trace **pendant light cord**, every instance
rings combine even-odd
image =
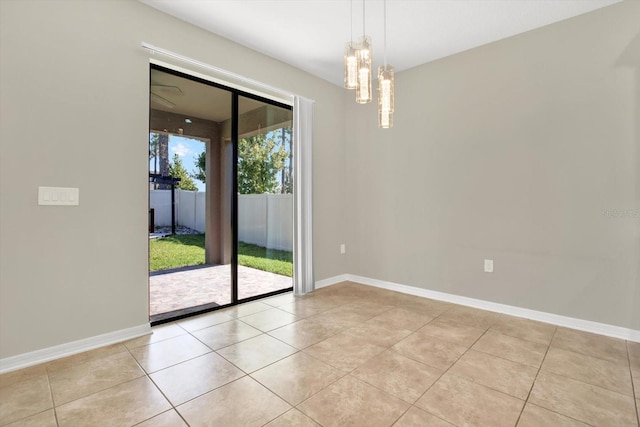
[[[363,38],[366,34],[365,27],[365,0],[363,0]]]
[[[353,0],[350,0],[350,38],[352,44],[353,42]]]
[[[387,31],[386,6],[386,0],[383,0],[383,15],[384,23],[383,27],[384,35],[384,51],[383,49],[384,55],[384,64],[386,68],[387,62],[387,55],[386,57],[387,51]]]

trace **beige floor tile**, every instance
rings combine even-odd
[[[248,324],[253,327],[262,331],[265,332],[281,327],[294,322],[299,319],[292,314],[277,308],[271,308],[271,309],[263,311],[250,315],[242,317],[241,321]]]
[[[632,342],[628,341],[627,343],[630,362],[633,385],[635,392],[636,398],[640,398],[640,343]]]
[[[370,319],[367,323],[375,324],[392,329],[403,329],[413,331],[415,331],[433,319],[431,316],[417,311],[396,307]]]
[[[414,406],[413,406],[392,426],[395,427],[455,427],[454,425],[422,410]]]
[[[0,387],[0,423],[10,423],[44,411],[53,407],[52,399],[49,387],[48,377],[43,375],[29,377],[21,381]]]
[[[449,322],[436,319],[419,329],[417,333],[434,337],[457,344],[470,347],[486,330],[466,325],[453,322]]]
[[[547,346],[545,345],[508,336],[489,331],[478,340],[472,348],[475,350],[501,357],[512,361],[529,365],[538,368],[541,364],[547,350]]]
[[[490,328],[491,331],[521,339],[547,345],[551,342],[556,329],[554,325],[548,324],[527,319],[504,315],[501,315]]]
[[[615,362],[628,362],[627,350],[625,341],[600,335],[564,328],[558,328],[551,344],[552,347],[564,349]]]
[[[313,319],[304,319],[271,331],[268,334],[298,349],[302,349],[321,341],[334,335],[343,330],[343,328],[334,324],[325,324]]]
[[[129,349],[140,347],[167,339],[186,334],[188,332],[175,323],[170,323],[152,327],[152,333],[122,343]]]
[[[145,375],[145,374],[136,361],[128,352],[115,354],[111,356],[93,360],[66,368],[56,370],[49,375],[49,379],[54,402],[56,406],[63,404]]]
[[[298,406],[299,410],[325,427],[365,426],[369,427],[382,426],[390,426],[408,409],[409,405],[401,400],[394,397],[351,376],[347,376],[334,383]]]
[[[467,349],[467,347],[456,344],[436,338],[417,334],[413,334],[392,347],[392,349],[409,358],[420,362],[441,370],[449,368]]]
[[[33,378],[38,376],[47,375],[46,365],[44,364],[37,365],[14,371],[0,374],[0,387],[3,387]]]
[[[572,379],[545,372],[540,372],[533,387],[529,402],[556,412],[595,426],[632,426],[637,424],[636,408],[632,397],[591,385]]]
[[[353,376],[407,402],[412,404],[442,375],[442,371],[405,357],[393,351],[386,351],[371,359],[363,365],[352,372]]]
[[[627,363],[617,363],[558,348],[553,347],[549,349],[542,366],[542,370],[565,376],[590,384],[628,395],[633,396],[633,392],[630,371]]]
[[[640,370],[640,343],[628,341],[626,343],[628,348],[628,352],[631,365],[636,367]]]
[[[190,335],[182,335],[177,337],[172,338],[142,347],[132,349],[131,353],[145,370],[146,372],[151,373],[210,352],[212,350]]]
[[[344,310],[359,314],[364,321],[387,312],[397,307],[393,305],[377,302],[362,301],[362,302],[353,303],[347,304],[341,307]]]
[[[306,298],[292,301],[287,304],[281,305],[278,308],[294,315],[300,318],[310,317],[338,307],[340,305],[330,300],[317,299],[313,298]]]
[[[304,353],[297,353],[255,372],[251,376],[273,392],[292,405],[297,405],[344,375],[341,372],[330,366]]]
[[[330,324],[335,324],[339,326],[350,327],[363,322],[375,316],[367,311],[360,311],[355,309],[356,305],[352,303],[340,306],[308,318]]]
[[[412,331],[404,329],[393,329],[378,323],[370,323],[366,322],[342,331],[343,334],[351,336],[355,338],[361,339],[371,344],[387,348],[394,345],[411,334]]]
[[[264,334],[224,348],[216,351],[221,355],[235,365],[247,373],[252,372],[286,357],[296,352],[296,349],[268,335]]]
[[[339,334],[306,348],[304,352],[342,371],[350,371],[356,368],[374,356],[386,350],[382,347],[367,343],[366,341],[342,334]]]
[[[136,425],[136,427],[187,427],[187,425],[184,421],[176,411],[172,409],[147,420],[141,423]]]
[[[178,411],[191,426],[241,426],[246,427],[261,426],[276,418],[290,409],[290,405],[268,390],[251,378],[247,376],[208,393],[177,407]]]
[[[48,410],[40,413],[6,425],[6,427],[57,427],[57,422],[53,408]],[[4,420],[0,420],[0,424],[4,422]]]
[[[173,405],[178,405],[228,383],[240,378],[246,374],[216,353],[209,353],[156,372],[150,375],[151,378]]]
[[[212,312],[204,314],[178,321],[177,324],[182,328],[190,332],[196,331],[205,328],[233,320],[236,316],[231,316],[229,312],[222,310],[217,310]]]
[[[455,306],[438,317],[438,320],[446,322],[450,322],[474,327],[486,330],[494,324],[500,316],[498,314],[482,310],[476,309],[471,307],[459,306]]]
[[[545,427],[549,426],[558,427],[588,427],[588,425],[573,419],[548,410],[533,404],[527,403],[520,417],[517,427]]]
[[[253,314],[273,308],[273,307],[267,304],[261,302],[258,301],[254,302],[245,303],[229,308],[220,311],[234,318],[237,318]]]
[[[355,315],[351,313],[342,311],[343,310],[338,311],[339,307],[335,308],[307,318],[306,319],[315,321],[321,324],[341,329],[346,329],[362,323],[361,316]]]
[[[410,309],[434,318],[444,313],[454,307],[453,304],[420,297],[414,296],[398,303],[398,306],[402,308]]]
[[[435,384],[416,402],[417,406],[458,426],[475,426],[510,427],[514,426],[524,405],[524,401],[454,375],[446,374]]]
[[[262,332],[246,324],[239,320],[232,320],[227,322],[212,326],[193,332],[191,334],[201,341],[209,347],[215,350],[231,345],[262,334]]]
[[[538,369],[531,366],[518,363],[491,355],[473,350],[469,350],[450,368],[449,373],[460,376],[493,389],[518,398],[524,400],[526,400],[536,377]]]
[[[76,426],[119,426],[132,425],[141,422],[170,409],[170,405],[153,383],[146,376],[131,381],[102,391],[58,407],[56,409],[59,427]]]
[[[266,427],[321,427],[311,419],[296,409],[294,408],[285,413],[269,423],[264,426]]]
[[[93,360],[104,358],[118,353],[127,352],[127,350],[123,344],[113,344],[77,354],[52,361],[46,364],[47,371],[50,373],[59,369],[63,369]]]
[[[282,294],[272,297],[266,298],[261,300],[262,303],[275,307],[285,305],[293,302],[297,299],[291,292],[289,293]]]

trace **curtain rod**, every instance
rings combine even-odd
[[[291,99],[296,95],[286,91],[237,74],[185,56],[162,48],[157,47],[143,41],[140,46],[154,53],[158,53],[205,69],[219,74],[227,78],[233,79],[270,92],[285,96]]]

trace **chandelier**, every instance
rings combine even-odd
[[[344,87],[351,90],[356,89],[356,103],[365,104],[372,101],[372,74],[373,54],[371,37],[366,35],[365,26],[365,0],[362,0],[363,26],[363,34],[355,43],[353,37],[353,0],[351,0],[351,40],[346,43],[344,55]],[[394,96],[394,67],[386,63],[386,0],[383,0],[384,14],[384,65],[380,66],[378,70],[378,127],[383,128],[393,128]]]

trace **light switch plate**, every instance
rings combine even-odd
[[[494,265],[493,260],[487,259],[485,259],[484,262],[484,271],[488,273],[493,273],[494,269]]]
[[[38,189],[38,205],[63,206],[79,206],[79,188],[49,187],[40,186]]]

